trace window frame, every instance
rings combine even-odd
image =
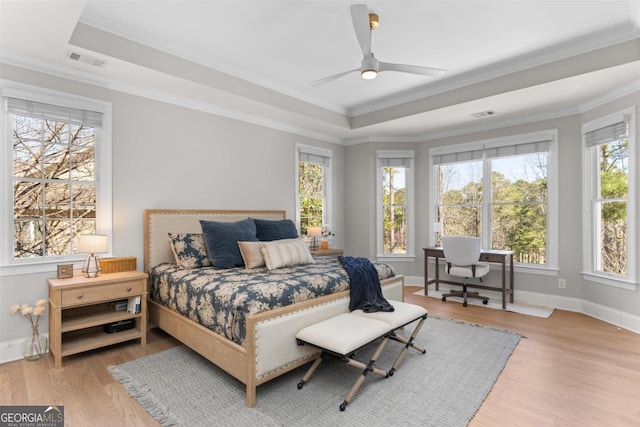
[[[13,254],[14,237],[13,212],[13,180],[12,170],[13,150],[10,117],[7,111],[7,97],[16,98],[71,108],[91,110],[102,113],[102,127],[96,129],[96,233],[108,235],[109,253],[104,256],[110,256],[112,245],[112,103],[81,96],[6,80],[0,80],[0,120],[5,130],[0,137],[7,161],[0,163],[0,187],[4,192],[1,225],[6,231],[0,241],[0,276],[6,276],[55,271],[57,263],[66,262],[74,263],[74,268],[80,268],[85,257],[81,254],[74,254],[59,256],[46,256],[35,258],[14,259]]]
[[[323,225],[332,225],[332,199],[333,195],[332,182],[332,177],[333,151],[303,144],[296,144],[295,149],[295,181],[294,185],[295,195],[295,221],[299,234],[301,233],[300,197],[299,186],[299,170],[300,154],[303,153],[319,156],[326,157],[330,159],[329,165],[324,165],[323,174],[323,187],[324,191],[323,200]]]
[[[410,261],[415,258],[415,194],[414,190],[415,184],[415,150],[377,150],[376,153],[376,253],[376,259],[380,261],[392,261],[405,260]],[[388,254],[384,253],[383,205],[383,186],[382,159],[404,158],[409,159],[409,166],[405,171],[405,183],[406,189],[405,193],[407,218],[407,254]]]
[[[432,148],[429,151],[429,175],[431,182],[429,189],[429,216],[434,221],[429,221],[427,226],[428,240],[430,246],[436,245],[437,233],[441,232],[441,224],[437,222],[439,193],[438,182],[438,165],[433,163],[435,156],[477,151],[482,151],[523,144],[545,141],[549,141],[549,146],[547,164],[547,225],[546,264],[535,264],[515,263],[516,271],[535,274],[554,276],[558,275],[558,190],[559,184],[557,155],[558,135],[557,129],[550,129],[529,133],[521,134]],[[486,162],[492,161],[483,157],[482,161],[483,165],[483,193],[482,212],[482,248],[489,247],[491,239],[491,226],[490,209],[492,204],[491,189],[491,169],[486,167]],[[489,186],[484,185],[489,182]]]
[[[636,230],[636,169],[637,165],[636,154],[635,107],[630,107],[617,112],[583,123],[581,129],[581,144],[583,164],[583,218],[583,268],[582,275],[584,279],[594,283],[635,291],[638,286],[637,266],[634,261],[637,247]],[[595,202],[594,197],[599,186],[597,179],[599,175],[598,150],[599,144],[588,147],[586,143],[586,135],[590,132],[623,121],[628,121],[628,158],[627,231],[627,274],[623,275],[601,271],[595,268],[599,243],[599,233],[596,226],[597,217],[593,209]]]

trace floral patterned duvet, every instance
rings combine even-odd
[[[183,269],[174,264],[161,264],[152,268],[150,272],[151,298],[156,301],[243,346],[246,334],[245,314],[254,314],[325,295],[349,289],[349,279],[338,258],[318,257],[316,263],[272,270],[264,268],[251,269],[237,268],[218,270],[211,267],[191,269]],[[393,268],[385,264],[374,263],[381,280],[395,276]]]

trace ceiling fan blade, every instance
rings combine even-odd
[[[392,71],[431,76],[436,76],[440,75],[446,71],[446,70],[434,68],[418,66],[400,64],[388,63],[379,61],[379,67],[378,71]]]
[[[369,19],[369,13],[366,4],[356,4],[351,6],[351,15],[355,33],[361,47],[362,52],[365,57],[371,54],[371,31]]]
[[[359,68],[347,71],[326,77],[309,83],[308,84],[312,86],[319,86],[330,82],[336,80],[353,72],[360,71],[360,69]]]

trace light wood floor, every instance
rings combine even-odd
[[[424,305],[432,316],[455,318],[519,332],[524,335],[491,392],[470,424],[471,427],[488,426],[640,426],[640,335],[616,327],[581,314],[557,310],[548,320],[508,312],[473,306],[463,308],[461,304],[413,295],[418,288],[406,287],[404,301]],[[0,404],[64,405],[66,426],[136,426],[157,424],[124,390],[108,373],[107,366],[121,363],[177,345],[176,341],[155,329],[150,333],[148,346],[143,347],[133,342],[63,359],[63,368],[56,370],[51,357],[34,362],[18,361],[0,365]],[[260,402],[260,391],[258,387],[258,406]]]

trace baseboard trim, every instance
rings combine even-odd
[[[567,297],[526,291],[517,290],[515,294],[515,301],[529,304],[555,308],[580,313],[631,331],[640,334],[640,316],[631,314],[596,303],[578,298]],[[405,276],[405,285],[424,287],[424,281],[423,277],[415,276]],[[483,291],[483,293],[492,298],[500,297],[500,293],[491,291]],[[439,289],[460,289],[458,287],[442,284]]]
[[[26,337],[10,341],[0,342],[0,364],[6,363],[22,359],[24,357],[22,347]],[[43,336],[48,339],[48,334],[40,334]]]

